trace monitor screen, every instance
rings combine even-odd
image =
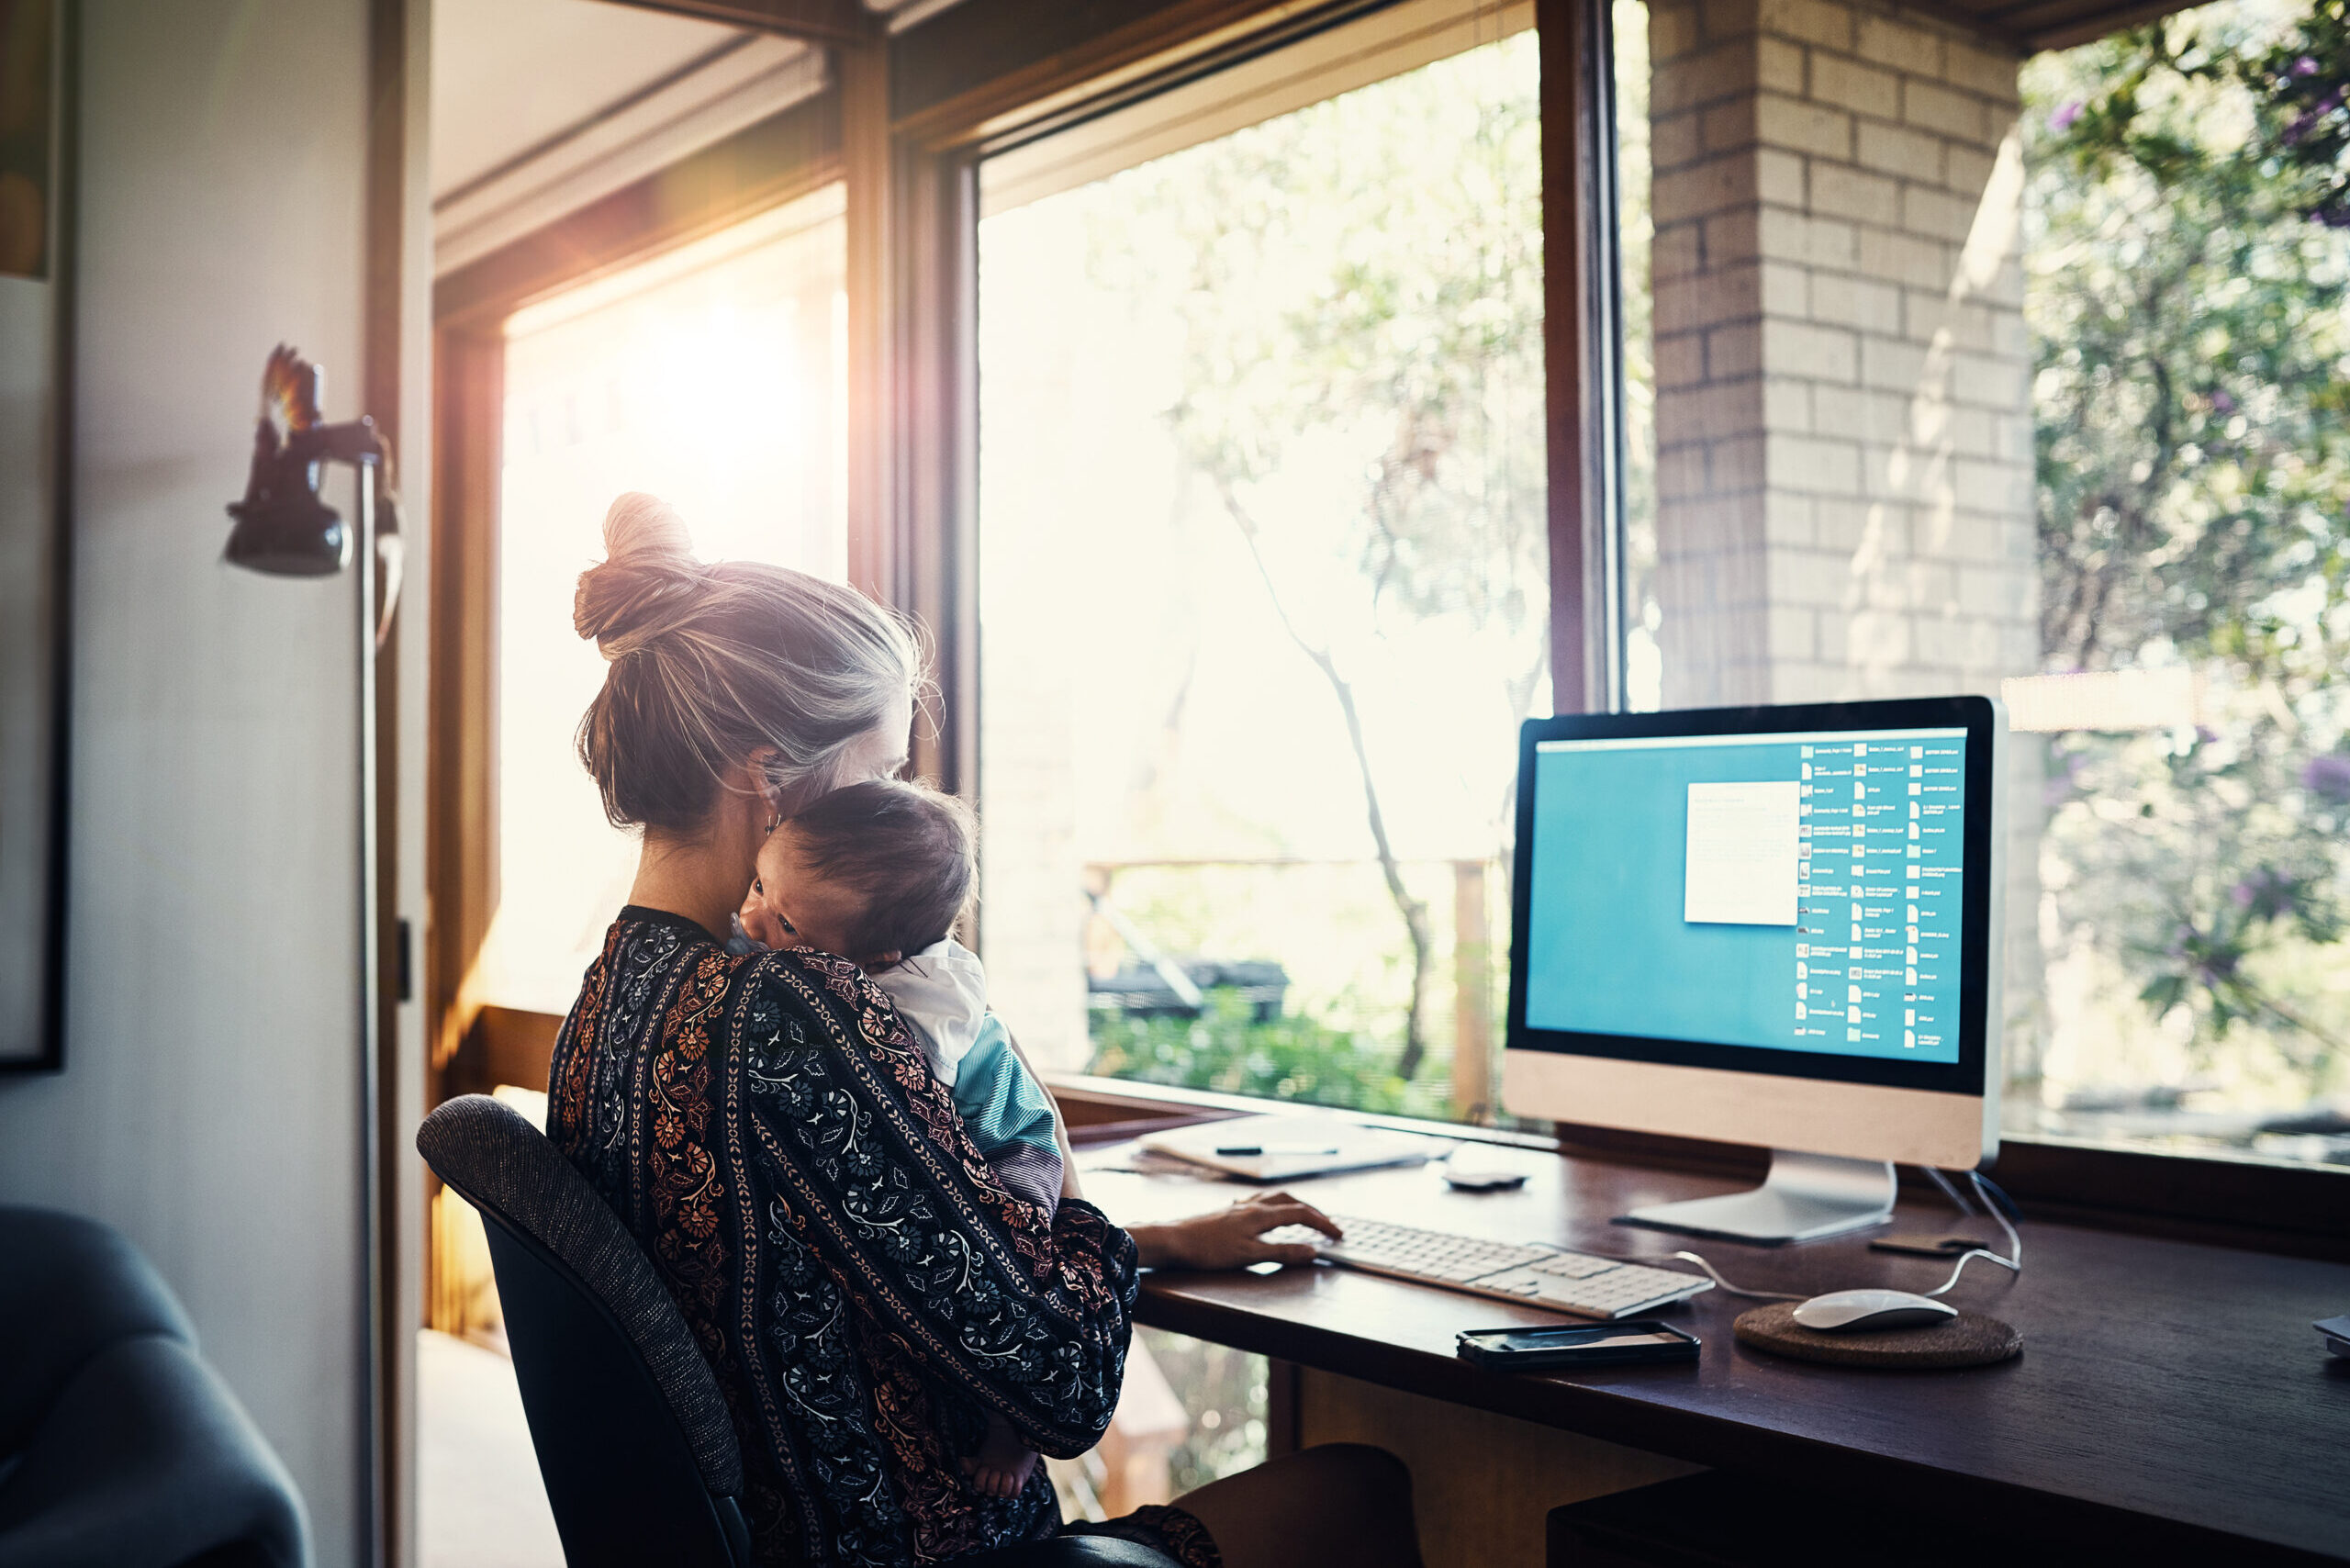
[[[1962,1061],[1968,900],[1969,728],[1964,724],[1684,734],[1531,734],[1522,780],[1519,909],[1516,1044],[1590,1038],[1686,1043],[1760,1070],[1837,1071],[1825,1060],[1800,1067],[1776,1052],[1953,1067]],[[1624,731],[1623,719],[1583,727]]]

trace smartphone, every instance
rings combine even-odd
[[[1464,1360],[1500,1370],[1540,1370],[1661,1361],[1695,1361],[1702,1341],[1674,1326],[1652,1319],[1615,1323],[1523,1327],[1460,1333],[1457,1352]]]

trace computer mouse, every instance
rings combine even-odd
[[[1502,1165],[1493,1156],[1456,1151],[1440,1167],[1447,1184],[1459,1191],[1480,1192],[1514,1190],[1523,1186],[1527,1180],[1526,1172]]]
[[[1956,1310],[1938,1300],[1907,1292],[1888,1289],[1855,1289],[1822,1294],[1804,1302],[1794,1310],[1793,1318],[1798,1326],[1817,1331],[1833,1333],[1863,1332],[1936,1325],[1957,1316]]]

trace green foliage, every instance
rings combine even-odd
[[[1250,1005],[1225,988],[1206,992],[1207,1009],[1197,1018],[1096,1014],[1091,1030],[1095,1051],[1089,1071],[1164,1084],[1338,1106],[1384,1114],[1445,1117],[1448,1084],[1426,1079],[1408,1082],[1395,1073],[1393,1053],[1369,1034],[1336,1028],[1312,1018],[1288,1015],[1256,1023]]]
[[[2043,649],[2055,667],[2104,668],[2140,663],[2151,653],[2244,659],[2257,677],[2312,664],[2288,597],[2311,589],[2338,603],[2350,561],[2344,505],[2350,494],[2350,386],[2344,377],[2350,239],[2303,218],[2300,196],[2252,133],[2258,106],[2222,64],[2257,44],[2232,6],[2132,32],[2065,56],[2036,76],[2025,118],[2031,175],[2031,324],[2035,336]]]
[[[1268,1448],[1269,1372],[1266,1357],[1150,1327],[1139,1327],[1136,1336],[1159,1368],[1192,1423],[1189,1433],[1169,1456],[1170,1479],[1176,1495],[1265,1462]]]
[[[2263,1055],[2319,1094],[2342,1064],[2332,1001],[2310,990],[2344,931],[2337,893],[2350,867],[2344,830],[2344,640],[2350,628],[2350,235],[2331,225],[2344,120],[2340,95],[2309,84],[2346,61],[2338,0],[2294,23],[2249,4],[2214,6],[2036,62],[2026,71],[2028,319],[2034,334],[2042,657],[2053,671],[2192,665],[2209,676],[2212,730],[2149,736],[2069,735],[2051,747],[2050,887],[2065,941],[2095,944],[2118,962],[2154,1016],[2187,1020],[2196,1060]]]
[[[2262,52],[2244,52],[2228,60],[2226,68],[2254,96],[2258,106],[2257,149],[2288,197],[2306,215],[2334,229],[2350,226],[2350,6],[2342,0],[2319,0],[2298,23]]]

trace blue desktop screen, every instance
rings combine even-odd
[[[1529,1028],[1953,1064],[1959,1059],[1960,958],[1963,904],[1965,730],[1957,728],[1790,734],[1629,737],[1538,742],[1534,765],[1526,1008]]]

